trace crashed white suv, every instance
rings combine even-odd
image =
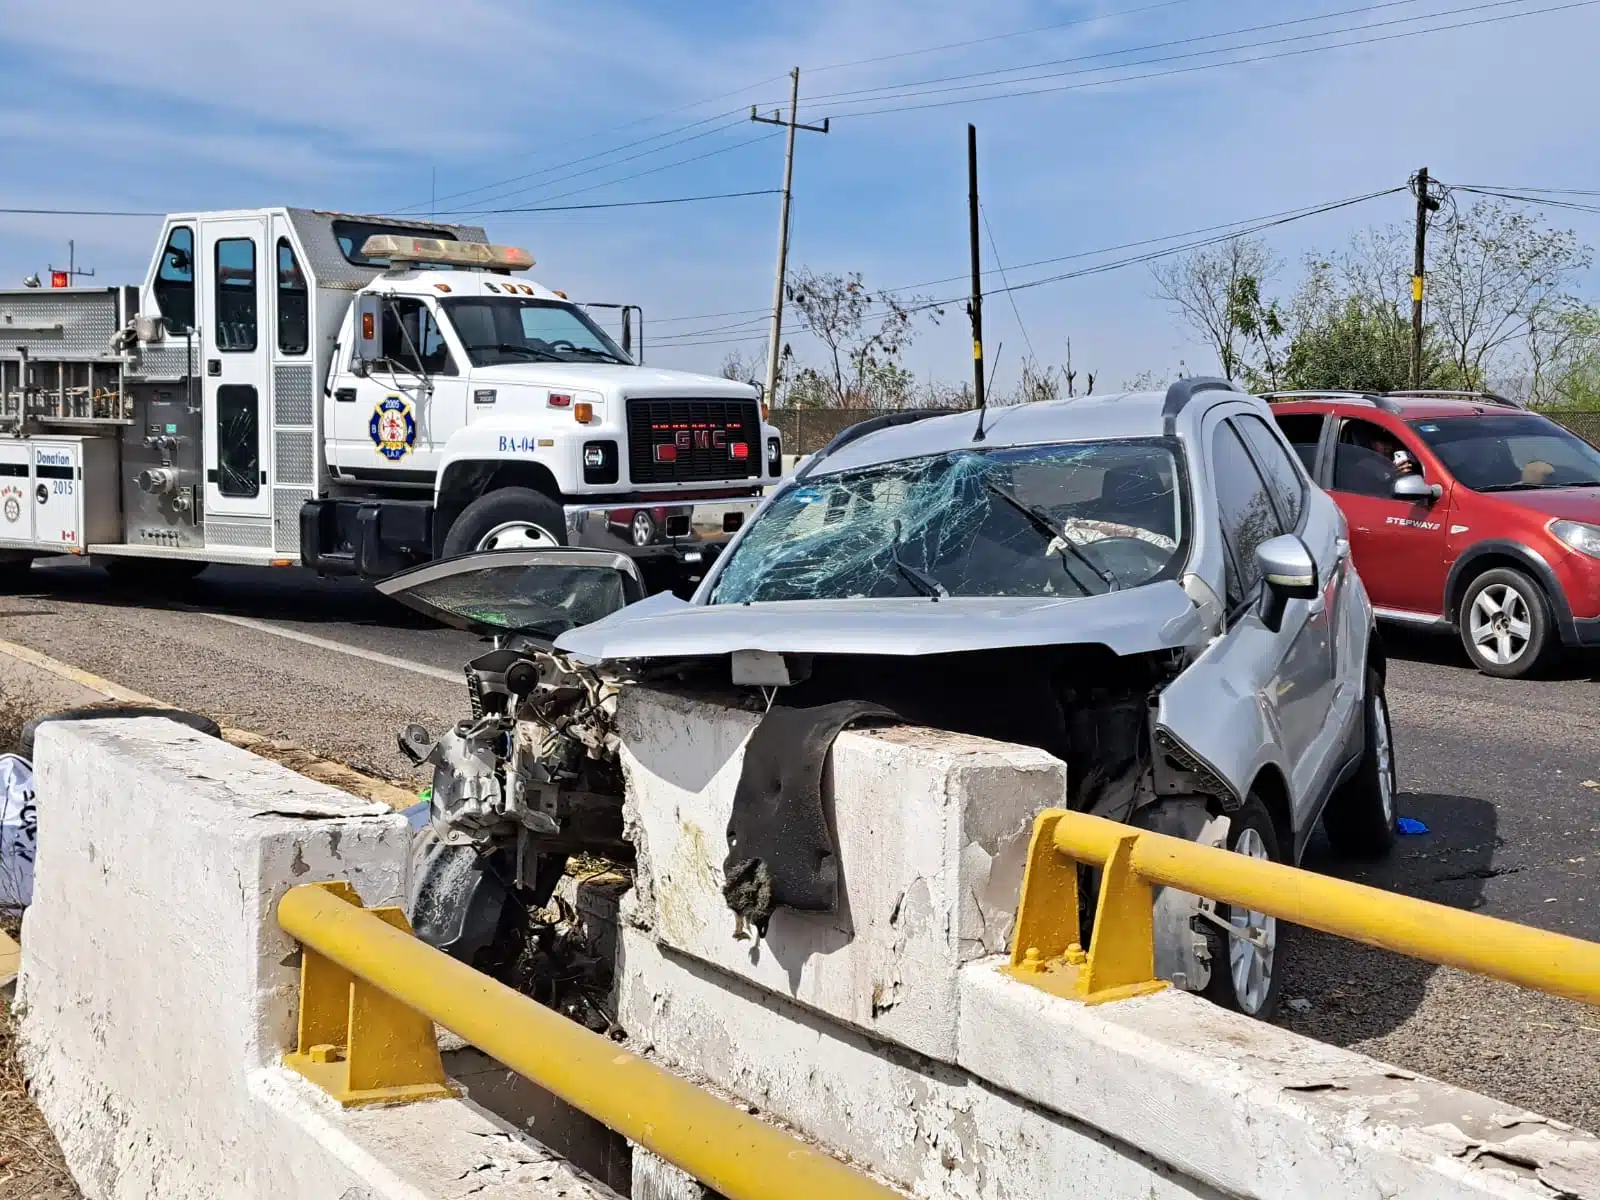
[[[1380,653],[1367,596],[1351,565],[1343,518],[1278,433],[1266,404],[1218,380],[1184,379],[1163,393],[1116,395],[949,415],[898,413],[850,428],[773,494],[725,551],[689,602],[664,594],[624,605],[615,570],[596,562],[589,583],[555,588],[550,573],[526,577],[541,596],[560,667],[615,681],[670,669],[677,686],[760,688],[769,715],[805,732],[808,713],[832,731],[796,742],[825,748],[842,720],[886,717],[1039,746],[1067,762],[1070,807],[1284,862],[1298,861],[1320,816],[1336,849],[1383,853],[1393,840],[1395,782]],[[1168,891],[1158,898],[1158,972],[1252,1015],[1274,1009],[1282,977],[1275,921]],[[741,859],[730,836],[727,902],[759,930],[772,906],[827,907],[829,884],[798,867],[828,836],[818,828],[816,847],[774,845]],[[612,615],[594,622],[598,581],[607,576]],[[784,804],[782,780],[762,804]],[[562,596],[572,596],[571,620],[561,620]]]

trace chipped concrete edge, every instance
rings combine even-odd
[[[222,727],[223,738],[232,745],[276,762],[303,776],[400,811],[417,804],[418,796],[404,787],[315,754],[290,741],[274,739],[245,729]],[[178,709],[177,705],[144,694],[20,644],[0,639],[0,654],[73,683],[119,703]]]

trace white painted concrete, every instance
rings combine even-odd
[[[586,1182],[538,1144],[460,1101],[347,1113],[276,1063],[294,1035],[298,950],[276,925],[274,907],[288,886],[328,879],[348,880],[370,905],[397,903],[403,889],[408,837],[406,818],[171,722],[148,720],[47,724],[38,738],[39,790],[49,819],[41,826],[34,903],[27,914],[18,1002],[23,1063],[36,1098],[89,1200],[236,1198],[379,1200],[456,1196],[599,1198],[613,1194]]]
[[[1037,750],[919,729],[844,732],[831,754],[831,811],[842,879],[839,911],[822,915],[778,909],[763,941],[740,929],[722,897],[727,828],[745,743],[759,714],[637,688],[625,693],[619,717],[628,790],[625,819],[638,856],[635,890],[624,906],[625,919],[673,948],[837,1019],[940,1060],[954,1062],[957,1050],[958,974],[961,964],[1004,949],[1012,920],[1033,816],[1062,801],[1065,765]]]
[[[744,744],[757,713],[635,689],[620,711],[629,789],[626,819],[640,856],[639,883],[623,904],[618,1018],[636,1048],[773,1116],[920,1196],[937,1197],[1312,1197],[1600,1197],[1600,1145],[1593,1136],[1508,1110],[1509,1106],[1248,1020],[1178,991],[1091,1009],[1047,994],[999,973],[1019,884],[1031,817],[1064,794],[1062,764],[1033,751],[917,730],[844,733],[833,747],[830,791],[846,901],[835,915],[777,914],[765,944],[740,938],[720,893],[729,813]]]

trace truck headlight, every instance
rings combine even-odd
[[[1550,524],[1549,529],[1559,540],[1572,549],[1593,558],[1600,559],[1600,526],[1571,520],[1556,520]]]

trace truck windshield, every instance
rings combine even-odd
[[[475,367],[518,362],[606,362],[632,365],[627,355],[577,307],[559,301],[482,296],[445,299],[441,302]]]
[[[1477,492],[1570,487],[1600,487],[1600,451],[1547,418],[1529,412],[1413,420],[1411,425],[1461,484]]]
[[[1182,564],[1186,519],[1176,454],[1164,440],[1141,440],[958,451],[802,481],[780,494],[733,548],[711,596],[712,603],[902,596],[1081,596],[1128,588],[1175,576]]]

